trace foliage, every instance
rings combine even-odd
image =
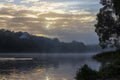
[[[101,53],[94,56],[92,57],[101,63],[101,67],[100,67],[99,71],[95,71],[91,69],[86,65],[79,69],[79,70],[76,74],[76,80],[119,80],[120,78],[120,50],[119,49],[115,51],[105,52]]]
[[[113,0],[114,7],[116,15],[118,15],[120,18],[120,0]]]
[[[114,62],[120,59],[120,50],[116,50],[116,51],[105,52],[98,54],[97,54],[92,57],[98,61],[103,62]]]
[[[95,71],[91,69],[86,65],[85,65],[80,69],[79,70],[76,74],[76,78],[75,76],[76,80],[96,80],[98,76],[97,71]]]
[[[97,30],[95,30],[99,37],[100,44],[102,47],[103,48],[110,46],[110,47],[114,47],[114,46],[118,48],[120,47],[120,22],[119,24],[120,20],[120,0],[101,0],[101,3],[103,6],[100,10],[98,14],[97,15],[97,21],[98,21],[96,25],[95,24],[96,29]]]
[[[119,79],[120,77],[119,78],[120,74],[120,65],[112,64],[108,64],[107,66],[103,67],[99,70],[99,73],[101,77],[103,80],[106,79]]]
[[[76,75],[75,79],[78,80],[119,80],[120,78],[120,62],[117,62],[117,65],[116,63],[105,65],[107,66],[102,66],[99,71],[96,71],[91,69],[86,65],[83,66],[76,74]]]

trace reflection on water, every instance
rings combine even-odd
[[[85,64],[87,64],[92,68],[98,70],[100,64],[95,61],[92,59],[91,58],[91,54],[58,54],[60,55],[54,54],[48,54],[50,55],[44,54],[39,55],[37,54],[30,54],[18,55],[13,54],[9,55],[0,55],[3,58],[0,58],[0,80],[74,80],[74,77],[76,72],[79,68]],[[17,58],[12,58],[15,57]]]

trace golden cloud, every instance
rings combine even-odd
[[[51,4],[50,8],[46,9],[45,6],[46,5],[39,6],[32,6],[28,8],[27,6],[21,5],[17,5],[10,3],[0,3],[0,24],[1,24],[0,28],[8,29],[16,31],[26,31],[33,34],[40,36],[53,37],[63,37],[66,33],[66,35],[71,34],[70,31],[72,34],[81,33],[86,33],[93,29],[91,23],[94,23],[95,21],[95,19],[94,14],[88,11],[82,10],[73,10],[69,12],[71,13],[67,13],[62,9],[58,10],[53,7],[56,6],[58,7],[63,4],[57,4],[53,6]],[[29,3],[30,2],[34,1],[33,0],[29,0]],[[47,5],[49,4],[45,4]],[[4,7],[1,7],[2,6]]]

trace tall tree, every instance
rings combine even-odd
[[[96,29],[97,30],[95,30],[99,37],[100,45],[104,48],[109,46],[111,47],[115,47],[113,46],[120,48],[120,0],[101,0],[101,2],[100,2],[103,6],[100,10],[98,14],[97,15],[97,21],[98,21],[96,25],[95,24]]]

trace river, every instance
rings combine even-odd
[[[70,54],[63,54],[57,53],[59,54],[44,54],[32,53],[28,54],[22,53],[23,54],[18,53],[14,54],[10,53],[9,55],[7,54],[0,54],[0,80],[75,80],[74,78],[77,71],[77,70],[85,64],[88,64],[88,66],[95,70],[98,70],[101,64],[91,58],[96,53],[88,53]]]

